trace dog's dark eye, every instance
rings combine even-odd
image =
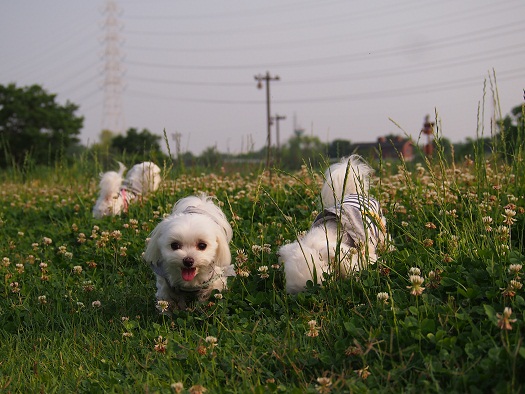
[[[181,246],[178,242],[174,242],[170,245],[172,249],[173,250],[177,250],[181,248]]]
[[[203,242],[199,242],[197,245],[197,248],[202,251],[206,249],[207,245],[207,244]]]

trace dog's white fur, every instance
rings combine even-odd
[[[361,231],[365,236],[366,241],[358,240],[347,241],[343,235],[345,230],[341,224],[340,216],[342,212],[341,203],[348,195],[357,195],[357,198],[368,198],[369,184],[369,179],[374,170],[357,155],[352,155],[329,167],[325,174],[325,180],[321,192],[321,197],[323,208],[334,207],[338,220],[326,221],[321,225],[312,226],[308,232],[292,243],[282,246],[278,252],[279,260],[284,266],[287,292],[293,294],[303,291],[309,280],[322,284],[324,273],[345,277],[350,273],[376,261],[377,257],[376,248],[385,240],[386,222],[380,212],[373,212],[379,222],[378,225],[382,230],[377,240],[373,239],[366,224]]]
[[[178,201],[174,207],[171,215],[158,224],[151,234],[143,257],[155,273],[157,289],[156,295],[157,301],[168,301],[171,309],[186,309],[188,302],[192,299],[203,301],[208,298],[213,289],[221,291],[227,288],[226,277],[235,275],[234,268],[231,264],[231,255],[229,245],[232,238],[232,229],[226,217],[220,208],[214,204],[212,197],[202,194],[198,196],[189,196]]]
[[[100,193],[93,209],[93,216],[98,219],[107,216],[112,216],[119,215],[127,210],[128,204],[143,195],[156,191],[161,183],[161,170],[157,165],[151,162],[145,162],[134,165],[127,173],[125,180],[123,177],[126,168],[123,164],[119,162],[119,171],[110,171],[101,174],[101,179],[99,185]]]

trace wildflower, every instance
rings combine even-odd
[[[507,225],[509,226],[516,222],[516,219],[514,219],[515,214],[516,216],[516,211],[515,211],[511,209],[505,209],[505,214],[501,216],[503,216],[505,218],[503,222]]]
[[[65,252],[64,255],[64,257],[68,259],[72,259],[73,257],[73,253],[71,252]]]
[[[154,351],[161,353],[165,353],[167,348],[168,339],[161,336],[159,336],[155,341]]]
[[[82,287],[85,292],[89,292],[93,291],[95,287],[90,280],[89,280],[82,282]]]
[[[389,299],[389,294],[386,292],[379,292],[377,295],[377,299],[380,303],[387,304]]]
[[[176,393],[181,393],[183,391],[184,387],[182,382],[175,382],[177,383],[172,383],[170,386],[172,390]]]
[[[423,246],[428,247],[429,247],[433,246],[434,242],[434,241],[430,239],[426,239],[424,240],[423,241]]]
[[[434,270],[436,271],[431,271],[429,272],[427,277],[428,281],[428,287],[433,288],[437,288],[439,285],[441,280],[441,276],[442,270],[438,269]]]
[[[268,266],[262,266],[258,268],[260,278],[265,279],[269,277],[268,270]]]
[[[121,247],[120,248],[120,256],[127,256],[127,247],[123,247],[125,246]]]
[[[223,295],[220,293],[216,293],[215,295],[214,293],[214,298],[219,300],[223,298]]]
[[[430,222],[427,222],[425,225],[426,228],[431,229],[436,229],[437,227],[434,223]]]
[[[365,366],[367,367],[355,371],[358,375],[358,376],[364,380],[366,380],[371,373],[368,370],[369,366]]]
[[[71,227],[72,231],[77,232],[78,230],[78,225],[74,223],[73,223]]]
[[[20,292],[19,283],[17,282],[13,282],[8,285],[11,287],[11,292],[14,293],[18,293]]]
[[[411,281],[411,286],[407,286],[408,289],[411,289],[411,294],[415,296],[417,296],[421,295],[425,288],[421,286],[423,284],[424,280],[421,276],[417,275],[410,275],[409,278],[410,283]]]
[[[78,235],[77,242],[81,244],[85,243],[86,241],[86,235],[83,233],[79,233]]]
[[[190,394],[202,394],[206,392],[207,390],[206,388],[201,385],[195,385],[191,387],[190,386],[189,390],[188,390]]]
[[[249,277],[250,273],[248,270],[240,268],[237,268],[236,270],[236,274],[241,277]]]
[[[8,257],[4,257],[2,260],[2,266],[6,268],[7,267],[11,264],[10,259]]]
[[[101,302],[98,300],[92,302],[92,307],[95,308],[100,308],[101,306]]]
[[[16,271],[20,274],[22,274],[24,271],[24,265],[19,263],[17,263],[16,265],[15,263]]]
[[[248,258],[247,254],[245,253],[244,249],[238,249],[236,252],[236,256],[235,261],[240,265],[241,265],[247,262]]]
[[[411,267],[409,270],[409,275],[421,275],[421,272],[419,268],[415,267]]]
[[[121,319],[122,322],[126,322],[129,321],[129,317],[125,316],[122,316]]]
[[[121,335],[125,338],[128,338],[133,337],[133,333],[129,332],[125,332]]]
[[[206,343],[210,344],[211,347],[213,347],[217,346],[217,341],[218,341],[216,337],[212,336],[207,336],[205,340],[206,342]]]
[[[314,320],[312,320],[308,322],[309,329],[306,333],[305,335],[309,337],[317,337],[319,334],[319,329],[317,326],[317,322]]]
[[[19,237],[23,237],[24,236],[24,232],[19,231],[17,234]]]
[[[169,301],[163,300],[159,300],[158,302],[157,300],[156,308],[159,312],[163,313],[169,310]]]
[[[380,265],[379,267],[379,271],[382,276],[389,276],[391,269],[383,265]]]
[[[514,279],[509,282],[507,288],[501,288],[503,296],[513,297],[515,296],[517,291],[521,289],[523,286],[523,284],[517,280]]]
[[[511,264],[508,269],[510,274],[511,274],[519,278],[519,272],[521,271],[522,267],[522,265],[520,264]]]
[[[498,313],[496,316],[497,316],[498,320],[497,324],[500,329],[505,330],[512,330],[512,327],[510,323],[513,323],[517,321],[517,319],[512,319],[510,318],[512,314],[512,309],[509,307],[505,307],[503,313],[503,314]]]
[[[47,299],[45,295],[42,295],[38,296],[38,299],[39,303],[43,305],[47,303]]]
[[[201,345],[199,345],[196,349],[197,353],[203,356],[207,354],[207,348],[205,346]]]
[[[44,236],[42,241],[44,245],[49,245],[53,243],[51,242],[53,242],[51,238],[45,237]]]
[[[94,261],[90,261],[86,263],[89,268],[93,268],[92,269],[97,267],[97,265]]]
[[[121,239],[122,235],[120,231],[119,230],[115,230],[111,233],[111,237],[115,239],[116,240],[117,240]]]
[[[345,355],[350,356],[360,356],[363,354],[363,350],[361,346],[358,344],[356,344],[360,346],[349,346],[345,351]]]
[[[81,274],[83,269],[82,268],[82,267],[77,265],[73,267],[73,273],[79,275]]]
[[[321,377],[317,378],[318,385],[316,387],[317,392],[323,394],[329,393],[331,391],[331,387],[332,383],[330,378],[326,377]]]

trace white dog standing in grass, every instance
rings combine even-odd
[[[386,243],[386,222],[380,210],[379,203],[369,195],[369,179],[373,170],[359,155],[352,155],[329,167],[325,174],[325,181],[321,191],[323,210],[315,219],[309,231],[294,242],[281,247],[278,253],[280,262],[284,265],[287,292],[293,294],[304,290],[308,280],[322,282],[324,273],[345,277],[351,272],[356,271],[377,260],[377,249]]]
[[[227,277],[235,275],[234,267],[231,263],[231,255],[229,245],[232,238],[233,231],[225,215],[219,207],[214,204],[212,197],[203,195],[183,198],[176,203],[170,216],[166,217],[151,233],[143,258],[150,266],[156,275],[158,308],[163,312],[169,309],[185,309],[190,300],[205,301],[213,290],[223,291],[227,286]],[[166,304],[162,308],[161,303]]]
[[[122,177],[126,168],[123,164],[119,162],[119,171],[111,171],[101,174],[100,186],[100,193],[93,210],[93,216],[98,219],[107,216],[115,216],[127,211],[129,204],[138,199],[142,196],[157,190],[161,182],[161,170],[155,163],[149,162],[145,162],[134,165],[127,173],[125,179]]]

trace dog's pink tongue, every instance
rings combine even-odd
[[[188,281],[192,281],[196,274],[196,268],[182,268],[182,276],[183,280]]]

